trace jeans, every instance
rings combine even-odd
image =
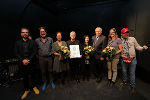
[[[121,60],[122,70],[122,77],[124,82],[128,81],[127,80],[127,68],[129,67],[130,83],[130,85],[133,89],[134,88],[136,83],[135,82],[135,74],[136,66],[137,62],[136,57],[134,58],[133,59],[131,63],[126,63],[122,61]]]

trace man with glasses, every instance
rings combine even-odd
[[[48,79],[46,77],[46,71],[48,71],[49,78],[50,84],[52,88],[55,88],[55,84],[53,82],[52,66],[52,49],[53,39],[51,37],[47,37],[47,35],[46,31],[44,27],[41,27],[39,28],[40,32],[40,37],[35,40],[37,44],[38,48],[38,57],[41,70],[42,76],[43,85],[42,88],[43,92],[46,88],[47,86],[47,81]]]
[[[136,54],[135,49],[138,50],[142,50],[146,49],[144,50],[148,49],[148,47],[144,45],[143,47],[140,46],[134,37],[129,37],[129,30],[128,28],[124,28],[121,30],[121,34],[122,38],[121,36],[123,46],[123,50],[121,55],[122,57],[121,63],[122,67],[122,82],[119,84],[122,86],[127,84],[127,69],[129,66],[130,81],[131,93],[134,94],[136,93],[135,88],[135,73],[137,61],[136,58]]]
[[[39,90],[37,88],[35,84],[35,78],[34,67],[35,57],[37,49],[35,41],[31,40],[27,37],[29,37],[29,29],[25,28],[21,28],[21,35],[22,39],[17,41],[15,44],[15,51],[16,57],[17,57],[19,61],[21,66],[20,68],[22,73],[24,86],[25,91],[21,98],[21,99],[25,99],[27,96],[30,90],[30,89],[34,89],[32,90],[36,93],[34,94],[39,94]],[[30,81],[29,77],[30,79],[29,74],[31,77],[31,79],[32,81],[30,86],[29,82],[30,84],[29,79]]]

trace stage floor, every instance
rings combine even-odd
[[[124,87],[119,87],[119,83],[120,81],[118,78],[118,82],[117,82],[115,87],[108,88],[106,84],[107,84],[107,82],[106,78],[104,79],[103,79],[101,83],[96,83],[95,79],[91,79],[88,83],[88,81],[81,81],[78,85],[77,83],[73,81],[68,84],[67,83],[63,86],[61,86],[56,83],[56,89],[52,89],[49,85],[46,90],[47,91],[42,92],[41,90],[41,86],[38,86],[39,90],[40,88],[40,93],[39,95],[35,95],[34,92],[31,92],[27,97],[25,100],[150,100],[150,84],[145,83],[139,79],[135,80],[137,81],[137,87],[136,85],[137,93],[138,94],[132,95],[130,93],[130,89],[128,85]],[[20,100],[21,96],[23,93],[23,87],[21,79],[20,81],[13,82],[15,83],[10,87],[0,87],[0,99],[3,100]]]

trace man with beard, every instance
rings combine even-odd
[[[135,73],[137,61],[136,58],[136,54],[135,50],[145,50],[149,48],[146,45],[142,46],[140,46],[134,37],[129,37],[129,29],[127,28],[123,28],[121,31],[121,37],[123,46],[123,50],[121,54],[122,60],[121,59],[122,71],[122,82],[119,84],[122,86],[127,84],[127,69],[129,66],[130,81],[131,93],[134,94],[136,93],[135,86],[136,85],[135,78]]]
[[[21,35],[22,39],[17,41],[15,44],[15,52],[16,56],[18,59],[20,63],[21,67],[21,71],[23,76],[23,80],[24,86],[25,91],[21,98],[21,99],[25,99],[26,98],[28,94],[30,89],[34,89],[32,90],[36,93],[34,94],[39,94],[39,91],[35,85],[34,69],[34,65],[35,57],[37,49],[36,44],[33,40],[31,40],[27,37],[29,37],[29,30],[26,28],[21,28]],[[31,77],[32,82],[31,87],[29,83],[31,82],[29,82],[30,78],[29,80],[29,74]]]
[[[41,27],[39,28],[40,32],[40,37],[35,40],[37,44],[38,48],[38,57],[41,70],[42,76],[43,85],[42,88],[43,91],[46,89],[48,81],[47,83],[47,79],[48,80],[46,77],[46,73],[47,71],[48,69],[49,81],[52,88],[55,88],[55,84],[53,83],[52,64],[52,49],[53,39],[51,37],[47,37],[47,35],[46,31],[44,27]],[[47,70],[46,69],[47,67]]]

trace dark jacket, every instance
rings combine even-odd
[[[16,57],[19,61],[21,61],[25,59],[29,59],[31,63],[32,62],[35,61],[36,57],[35,56],[37,52],[37,47],[35,41],[28,39],[30,40],[25,41],[28,42],[27,43],[27,51],[25,55],[23,44],[24,42],[26,42],[22,40],[20,40],[16,41],[14,49]]]
[[[95,59],[98,59],[99,61],[100,57],[104,56],[102,54],[103,49],[107,46],[107,39],[104,35],[100,35],[98,41],[97,39],[96,45],[94,42],[96,38],[96,34],[95,36],[92,36],[92,40],[93,48],[94,48],[96,53],[95,54]]]

